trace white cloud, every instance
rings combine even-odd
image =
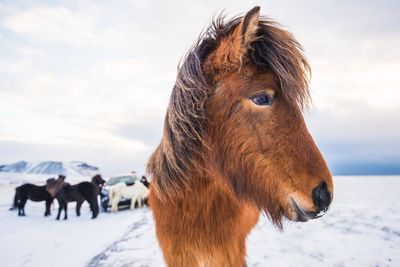
[[[45,55],[45,53],[42,49],[34,48],[36,47],[26,46],[19,46],[21,47],[16,47],[16,51],[22,55],[28,57],[40,57]]]
[[[94,2],[94,3],[87,2],[75,7],[57,6],[42,6],[24,10],[13,10],[4,18],[1,26],[5,29],[14,33],[22,36],[28,40],[37,42],[61,44],[81,48],[123,49],[133,49],[142,48],[145,43],[152,42],[157,40],[154,33],[141,29],[136,21],[129,19],[121,20],[115,12],[121,12],[111,10]]]
[[[0,142],[32,144],[34,151],[38,151],[38,146],[47,146],[43,153],[50,153],[51,147],[60,153],[64,150],[71,159],[91,158],[106,164],[109,154],[114,159],[128,163],[127,157],[133,153],[141,155],[133,157],[141,167],[157,143],[162,131],[164,114],[176,75],[176,64],[214,15],[226,8],[229,15],[244,12],[252,7],[251,3],[240,1],[190,1],[183,3],[176,1],[154,3],[145,1],[115,2],[87,2],[78,4],[60,1],[56,7],[47,3],[33,4],[18,1],[14,3],[1,3],[0,20],[0,95]],[[391,9],[379,5],[382,14],[351,1],[345,10],[332,2],[327,5],[314,0],[311,4],[284,2],[270,2],[262,9],[263,13],[276,18],[291,29],[305,47],[313,68],[312,90],[315,108],[309,118],[311,129],[319,142],[350,142],[357,141],[377,143],[381,138],[395,142],[400,130],[393,122],[399,113],[400,83],[400,37],[398,32],[391,30],[394,18],[390,13]],[[315,7],[315,15],[309,17],[309,4]],[[96,151],[96,156],[86,152],[80,154],[79,146],[83,150]],[[20,152],[20,159],[24,158],[24,152]],[[372,23],[368,18],[374,13]]]
[[[63,7],[40,7],[20,12],[4,19],[3,27],[13,32],[44,41],[63,42],[73,45],[80,46],[86,45],[96,38],[94,31],[93,33],[94,22],[87,16],[75,13],[68,9]]]

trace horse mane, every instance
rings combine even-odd
[[[182,194],[182,188],[190,189],[190,171],[194,168],[199,170],[204,155],[206,144],[204,140],[204,133],[207,125],[206,114],[206,101],[214,93],[215,85],[212,76],[204,73],[203,64],[207,58],[218,46],[219,42],[233,32],[241,21],[242,17],[236,17],[226,22],[225,16],[221,14],[211,24],[199,37],[195,43],[180,62],[175,85],[173,88],[165,119],[163,138],[160,144],[149,160],[146,171],[155,179],[152,187],[161,200],[166,196],[172,199],[176,196]],[[308,86],[308,78],[310,74],[310,68],[304,55],[301,45],[295,40],[293,35],[281,27],[277,22],[265,17],[260,17],[258,29],[255,40],[250,44],[250,48],[246,56],[247,62],[261,72],[272,71],[278,80],[280,85],[279,92],[288,103],[296,106],[302,110],[307,107],[310,101],[310,96]]]

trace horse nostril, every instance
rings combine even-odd
[[[319,211],[327,211],[328,208],[330,203],[331,199],[330,193],[328,192],[327,185],[325,182],[321,182],[319,185],[312,190],[312,197],[314,204],[318,207]]]

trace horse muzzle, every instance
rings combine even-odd
[[[316,187],[312,191],[311,195],[314,208],[311,209],[305,208],[300,203],[294,196],[290,196],[290,203],[291,209],[295,214],[295,221],[305,222],[311,219],[316,219],[321,217],[326,214],[331,203],[332,199],[332,195],[328,191],[326,183],[322,182]]]

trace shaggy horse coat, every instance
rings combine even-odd
[[[259,7],[255,7],[244,16],[227,21],[220,17],[201,36],[182,61],[172,93],[165,120],[163,136],[160,144],[149,160],[147,170],[152,177],[149,200],[154,216],[157,236],[167,265],[175,267],[216,266],[245,266],[246,237],[257,222],[260,212],[264,212],[278,228],[282,228],[282,220],[303,221],[320,217],[326,212],[332,200],[333,190],[332,177],[324,160],[308,131],[303,118],[302,111],[309,101],[308,81],[309,66],[298,43],[291,34],[270,19],[259,17]]]

